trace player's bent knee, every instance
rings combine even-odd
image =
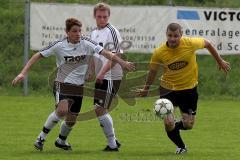
[[[66,123],[69,127],[73,127],[76,123],[76,121],[66,121]]]
[[[184,123],[184,128],[188,130],[191,130],[193,127],[194,123],[190,122],[186,123]]]
[[[66,120],[66,124],[70,127],[74,126],[76,123],[76,119],[74,118],[69,118],[71,119],[67,118]]]
[[[175,125],[173,121],[165,121],[165,123],[164,121],[165,129],[168,133],[168,131],[172,131],[175,127]]]
[[[107,110],[103,107],[96,107],[95,110],[95,112],[98,117],[103,115],[107,113]]]
[[[60,109],[56,111],[56,114],[60,117],[65,117],[68,111],[66,110],[62,110]]]
[[[72,115],[74,114],[69,113],[66,118],[65,120],[67,125],[70,127],[74,126],[76,123],[77,119],[77,115]]]
[[[183,125],[186,130],[188,130],[192,129],[195,121],[195,116],[189,116],[188,114],[184,114],[186,115],[183,115]]]
[[[67,115],[66,114],[68,113],[68,101],[66,100],[61,100],[58,104],[56,109],[56,113],[59,117],[63,117]]]

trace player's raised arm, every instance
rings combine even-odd
[[[134,64],[131,62],[125,61],[115,54],[114,54],[111,52],[104,49],[101,51],[101,54],[108,59],[114,61],[112,62],[116,62],[120,64],[121,66],[129,71],[134,71],[136,69]]]
[[[37,54],[34,54],[24,67],[20,73],[12,80],[12,85],[16,85],[18,82],[22,81],[28,72],[32,65],[42,58],[42,55],[39,53],[35,53]]]
[[[209,41],[205,39],[204,41],[205,45],[204,43],[205,46],[204,47],[210,52],[217,62],[219,67],[219,69],[221,69],[226,73],[231,69],[230,64],[230,63],[221,58],[219,54],[218,54],[216,50],[213,46]]]

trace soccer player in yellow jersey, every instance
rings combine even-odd
[[[182,37],[182,30],[180,25],[176,23],[172,23],[168,25],[166,33],[167,41],[154,50],[150,63],[150,67],[147,79],[143,89],[138,90],[137,93],[138,96],[147,96],[151,84],[152,84],[157,72],[159,66],[163,66],[163,74],[160,79],[160,98],[167,98],[172,102],[174,106],[178,106],[181,112],[182,119],[176,123],[174,120],[174,115],[170,114],[164,117],[164,123],[167,134],[171,141],[176,144],[177,147],[176,154],[181,154],[187,152],[187,149],[180,135],[180,130],[188,130],[193,128],[196,113],[198,97],[197,89],[198,79],[198,68],[196,60],[196,56],[195,52],[196,50],[205,48],[209,51],[216,61],[220,69],[227,73],[230,69],[230,64],[222,59],[219,55],[216,50],[209,41],[203,38],[198,38]]]

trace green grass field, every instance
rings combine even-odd
[[[162,121],[154,117],[152,110],[153,103],[156,98],[151,98],[137,99],[137,104],[134,106],[129,106],[122,101],[116,109],[111,112],[114,120],[115,129],[118,139],[123,143],[119,153],[105,153],[101,151],[106,146],[106,141],[101,129],[96,119],[85,121],[80,121],[75,127],[68,140],[72,145],[74,151],[63,151],[55,148],[54,143],[59,131],[59,125],[53,129],[47,138],[43,152],[36,151],[33,147],[33,143],[38,135],[49,113],[53,110],[54,102],[53,97],[49,96],[42,97],[40,96],[18,97],[0,96],[0,129],[1,127],[0,136],[0,159],[21,160],[63,160],[72,159],[76,160],[109,159],[113,160],[117,159],[122,160],[136,159],[153,160],[159,159],[164,160],[180,159],[191,160],[195,159],[204,160],[235,160],[239,159],[240,140],[239,136],[240,130],[239,124],[240,120],[239,111],[240,101],[208,100],[199,100],[199,105],[196,122],[194,129],[190,131],[182,131],[182,136],[190,151],[184,155],[174,155],[175,147],[168,139],[164,131]],[[86,111],[87,106],[91,106],[91,100],[87,99],[83,106]]]

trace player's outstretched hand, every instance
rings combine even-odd
[[[12,84],[13,86],[16,85],[16,84],[24,79],[25,75],[24,75],[20,73],[20,74],[13,79]]]
[[[126,61],[125,65],[124,66],[125,69],[129,71],[135,71],[136,69],[135,65],[134,64],[134,63]]]
[[[146,97],[148,94],[148,90],[142,89],[136,89],[136,96],[141,97]]]
[[[220,64],[219,62],[219,69],[222,70],[227,74],[230,69],[231,69],[230,64],[230,63],[224,60],[222,60]]]

